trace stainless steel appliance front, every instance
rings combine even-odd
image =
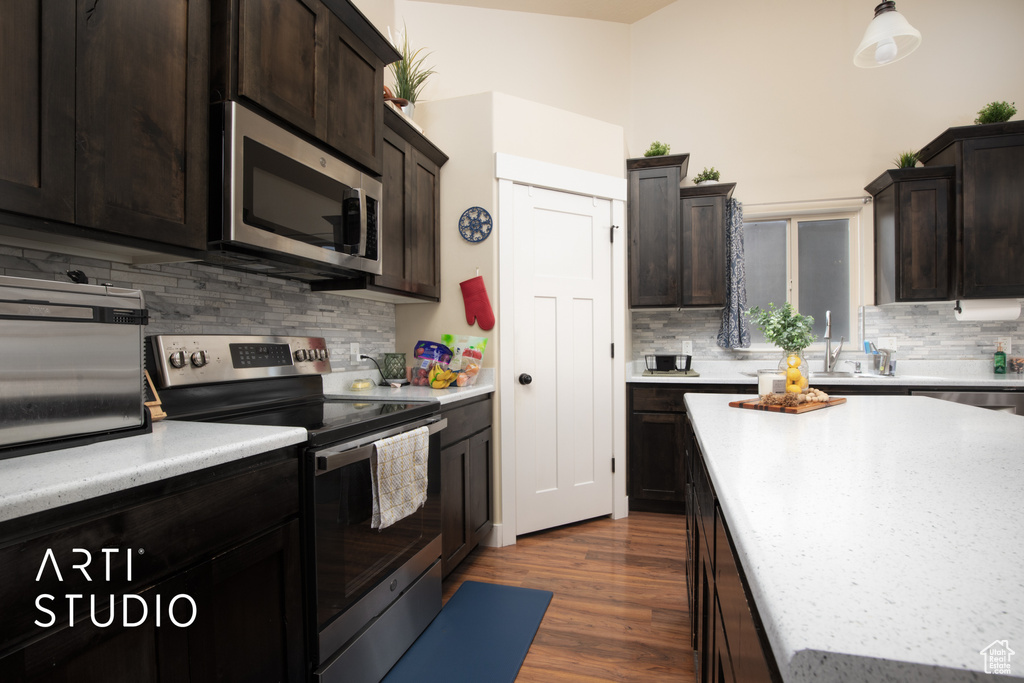
[[[222,104],[222,185],[219,189],[219,209],[221,221],[211,220],[210,260],[241,269],[309,281],[363,273],[382,274],[381,245],[379,240],[382,184],[335,156],[235,102]]]
[[[355,683],[379,681],[441,609],[440,431],[446,427],[447,420],[431,417],[310,453],[315,473],[312,519],[315,566],[315,595],[319,658],[315,673],[318,681]],[[426,425],[430,433],[427,503],[413,514],[382,530],[371,529],[372,503],[370,469],[375,440],[412,430]]]
[[[100,434],[114,435],[146,425],[143,392],[143,326],[148,320],[141,291],[109,287],[0,276],[0,419],[0,448],[23,447],[27,444],[77,445],[62,440]]]
[[[942,392],[930,391],[912,391],[910,394],[930,397],[1003,412],[1024,416],[1024,394],[1010,392],[988,391],[946,391]]]

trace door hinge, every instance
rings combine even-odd
[[[615,460],[614,456],[611,460],[611,469],[612,473],[615,473]]]
[[[611,346],[611,358],[614,358],[614,343],[612,343]]]

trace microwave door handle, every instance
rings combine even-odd
[[[352,448],[332,449],[316,454],[316,476],[368,459],[374,454],[374,441]],[[446,417],[428,424],[428,435],[432,435],[446,428],[448,423]],[[411,431],[405,427],[395,433]],[[384,438],[386,433],[380,436]]]
[[[357,256],[364,256],[367,246],[367,227],[366,223],[367,217],[366,194],[360,187],[353,190],[358,195],[359,203],[359,245],[357,251]]]

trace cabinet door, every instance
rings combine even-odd
[[[468,535],[474,548],[490,533],[493,526],[491,515],[491,506],[492,429],[488,428],[470,438],[467,468],[467,495],[466,506]]]
[[[412,190],[410,223],[408,227],[409,261],[407,265],[407,277],[414,293],[440,298],[440,271],[439,196],[440,190],[439,167],[413,147],[410,157],[411,161]]]
[[[686,492],[685,477],[684,446],[686,415],[682,413],[636,413],[631,414],[628,474],[629,482],[630,509],[683,512]]]
[[[74,220],[74,76],[75,14],[74,0],[4,0],[0,5],[0,92],[4,93],[4,102],[0,109],[0,194],[0,209],[68,222]]]
[[[715,635],[712,658],[712,665],[711,680],[715,683],[736,683],[737,679],[734,669],[730,649],[730,643],[726,635],[721,613],[716,603]]]
[[[952,191],[952,182],[946,178],[898,182],[896,186],[898,206],[895,224],[898,235],[900,260],[898,301],[948,300],[951,293],[950,267]]]
[[[677,166],[630,171],[628,181],[629,255],[629,294],[631,307],[666,307],[679,305],[679,198],[680,170]]]
[[[466,501],[467,501],[469,439],[465,439],[442,449],[441,454],[442,539],[442,574],[446,576],[470,552],[470,540],[468,532]]]
[[[299,681],[305,678],[302,597],[300,561],[299,521],[293,520],[188,572],[188,593],[196,599],[198,618],[188,631],[191,681]]]
[[[330,13],[319,0],[238,0],[238,94],[253,101],[297,127],[321,139],[325,139],[328,101],[327,92],[327,52]]]
[[[328,101],[327,142],[355,161],[365,166],[376,174],[382,171],[383,99],[383,62],[356,37],[354,33],[331,13],[328,58]]]
[[[1024,168],[1024,135],[1007,135],[963,141],[962,196],[963,201],[962,236],[962,297],[1024,297]]]
[[[208,205],[208,153],[209,5],[207,0],[130,1],[99,3],[79,0],[77,22],[77,90],[76,223],[107,231],[190,248],[205,248]]]
[[[145,619],[136,626],[125,626],[125,615],[119,595],[113,614],[109,610],[97,613],[95,621],[87,615],[72,626],[67,625],[67,604],[64,599],[53,603],[58,619],[51,634],[0,660],[0,680],[24,683],[176,683],[189,680],[187,629],[170,624],[166,610],[168,603],[180,594],[187,594],[184,579],[180,576],[157,584],[138,594],[146,603]],[[127,610],[128,624],[136,623],[143,617],[142,606],[133,600]],[[183,601],[175,600],[175,614],[180,623],[186,623],[192,614]],[[97,604],[102,606],[104,598],[109,601],[109,594],[96,590]],[[157,626],[157,613],[161,613],[161,626]],[[40,613],[40,618],[45,620],[49,616]]]
[[[725,299],[725,198],[721,196],[689,197],[681,199],[681,241],[681,306],[724,306]]]

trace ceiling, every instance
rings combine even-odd
[[[674,2],[676,0],[418,0],[418,1],[525,12],[583,18],[628,24],[635,22]]]

